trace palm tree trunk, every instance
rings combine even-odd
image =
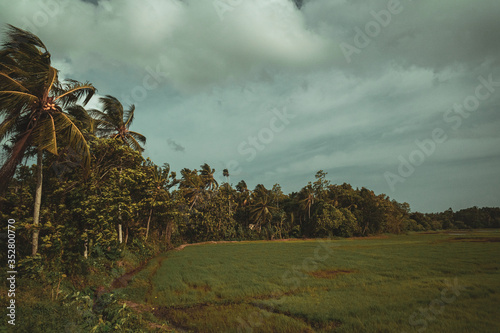
[[[171,240],[173,224],[173,221],[169,220],[167,223],[166,229],[165,232],[165,240],[169,249],[171,246]]]
[[[88,259],[88,249],[89,247],[88,240],[89,242],[88,237],[87,237],[84,242],[84,258],[87,259]],[[89,230],[85,229],[85,233],[89,232],[87,231]]]
[[[118,217],[119,221],[118,228],[118,235],[119,243],[122,244],[123,240],[122,223],[121,204],[120,202],[118,205]],[[120,190],[121,192],[122,176],[122,171],[121,160],[120,162],[119,179],[119,184]]]
[[[122,220],[121,215],[121,208],[119,203],[119,219],[120,221],[118,225],[118,235],[119,243],[122,244],[123,240],[122,224],[121,221]]]
[[[145,240],[149,239],[148,238],[149,231],[151,218],[152,216],[152,210],[153,210],[151,207],[150,211],[147,224],[147,228],[146,233]]]
[[[194,199],[192,204],[191,205],[189,209],[189,211],[192,209],[196,202],[198,198],[198,196],[195,196],[195,199]]]
[[[281,216],[280,221],[280,226],[279,231],[280,239],[282,239],[282,233],[283,223],[283,219]]]
[[[41,202],[42,191],[43,173],[43,151],[39,148],[37,155],[36,183],[35,200],[34,206],[33,223],[34,227],[32,243],[32,256],[36,255],[38,250],[39,232],[39,222]]]

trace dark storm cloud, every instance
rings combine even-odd
[[[177,152],[184,152],[186,148],[177,143],[173,140],[169,138],[167,141],[168,144],[171,149]]]

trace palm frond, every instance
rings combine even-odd
[[[102,120],[106,120],[107,116],[105,113],[99,110],[95,109],[88,109],[87,111],[90,116],[95,119]]]
[[[97,126],[96,131],[95,131],[97,136],[98,135],[99,137],[110,138],[116,135],[117,135],[117,133],[115,129],[111,128],[99,128],[99,126]]]
[[[28,97],[32,99],[38,99],[37,96],[35,96],[29,93],[17,91],[0,91],[0,95],[14,95],[19,96]]]
[[[4,119],[0,125],[0,142],[8,135],[13,132],[15,128],[14,128],[19,117],[18,115],[13,115],[15,116],[8,117]]]
[[[92,118],[88,112],[83,106],[79,105],[71,105],[66,110],[67,114],[69,115],[71,119],[81,130],[85,130],[89,133],[94,133],[95,129],[96,120]]]
[[[116,131],[116,127],[113,125],[107,114],[99,110],[94,109],[90,109],[88,110],[87,111],[88,115],[93,119],[94,123],[95,131],[101,133],[99,132],[108,131]]]
[[[27,31],[9,25],[7,33],[7,38],[3,45],[1,59],[2,64],[4,64],[3,68],[9,68],[11,77],[16,78],[12,73],[23,73],[19,76],[26,78],[25,83],[32,87],[36,87],[40,90],[45,87],[47,74],[50,67],[50,55],[45,46],[37,36]]]
[[[19,112],[28,105],[34,104],[34,103],[38,102],[38,97],[32,94],[24,92],[16,91],[0,91],[0,115],[5,114],[11,114],[14,112]]]
[[[128,131],[129,135],[140,142],[144,145],[146,144],[146,137],[143,135],[137,132],[133,131]]]
[[[52,67],[49,67],[47,83],[47,86],[45,90],[48,92],[50,92],[55,83],[56,83],[58,74],[56,69],[51,66]]]
[[[116,98],[110,95],[106,95],[105,97],[100,97],[100,101],[103,106],[103,111],[107,116],[108,120],[115,128],[119,128],[124,125],[123,118],[124,113],[123,106]]]
[[[0,72],[0,91],[7,90],[14,90],[11,88],[17,88],[24,92],[28,92],[28,89],[22,85],[19,81],[14,79],[5,73],[4,72]]]
[[[54,115],[54,118],[56,127],[61,134],[66,134],[70,147],[81,155],[82,159],[82,165],[85,172],[88,172],[90,165],[90,152],[88,144],[83,134],[75,124],[71,120],[67,115],[61,112]]]
[[[128,128],[130,127],[134,119],[135,105],[131,105],[129,109],[125,112],[124,117],[125,122],[124,123],[125,127]]]
[[[3,45],[6,49],[10,48],[14,48],[14,49],[18,48],[24,44],[32,45],[47,51],[46,47],[43,43],[37,36],[32,33],[9,24],[8,25],[8,30],[7,34],[9,38]]]
[[[135,138],[131,136],[126,136],[125,139],[126,144],[136,151],[143,152],[144,150],[139,143]]]
[[[45,150],[49,152],[54,155],[58,155],[57,146],[56,130],[54,118],[50,115],[44,119],[37,121],[33,129],[31,139],[33,145],[37,146],[39,150]]]
[[[55,95],[54,101],[60,101],[61,105],[65,108],[69,105],[77,103],[80,99],[84,98],[83,105],[86,105],[90,100],[96,91],[95,87],[94,87],[89,83],[81,83],[77,81],[73,80],[66,80],[67,83],[63,86],[56,84],[53,89],[52,89]]]
[[[6,161],[0,169],[0,179],[3,181],[0,181],[0,193],[4,193],[7,189],[9,181],[13,176],[18,165],[22,160],[28,147],[29,147],[30,143],[31,130],[30,130],[15,138],[13,147],[10,150],[9,155],[6,160]]]

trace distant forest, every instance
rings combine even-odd
[[[401,234],[411,231],[475,228],[500,228],[500,208],[483,208],[473,207],[455,212],[450,209],[441,213],[427,214],[411,211],[408,203],[400,203],[383,194],[378,195],[366,188],[355,189],[348,184],[337,185],[329,183],[326,172],[317,171],[314,182],[310,182],[297,192],[284,195],[278,183],[269,189],[260,184],[253,189],[248,188],[243,179],[234,186],[228,182],[218,183],[215,178],[216,171],[205,163],[195,170],[183,169],[179,176],[170,170],[168,164],[159,167],[148,159],[144,159],[140,152],[129,147],[120,138],[88,138],[91,160],[88,174],[82,173],[80,156],[70,150],[60,152],[58,156],[46,154],[43,161],[43,186],[39,226],[33,226],[33,206],[36,189],[36,166],[20,166],[7,191],[0,199],[0,218],[5,221],[13,217],[18,223],[18,248],[22,256],[30,256],[33,230],[38,229],[40,242],[39,254],[47,263],[60,256],[67,260],[82,259],[124,246],[140,249],[148,242],[161,244],[168,248],[184,243],[218,240],[236,240],[366,236],[387,233]],[[222,170],[223,176],[229,177],[227,170]]]

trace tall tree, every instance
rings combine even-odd
[[[245,207],[249,204],[250,196],[250,192],[251,192],[248,188],[246,183],[243,179],[236,185],[236,189],[239,193],[238,198],[238,202],[241,207]]]
[[[186,198],[189,204],[189,211],[191,211],[196,204],[202,202],[204,194],[205,188],[205,183],[202,179],[197,170],[191,170],[187,168],[181,169],[181,175],[182,177],[179,184],[179,188],[184,197]]]
[[[271,205],[271,200],[268,194],[264,196],[261,196],[257,198],[251,207],[251,217],[255,224],[258,231],[260,232],[261,227],[272,220],[272,212],[277,209]]]
[[[89,110],[89,114],[96,120],[96,133],[101,136],[117,139],[122,141],[124,145],[128,146],[137,151],[142,152],[145,150],[142,146],[146,143],[146,137],[138,132],[132,131],[129,129],[134,119],[135,106],[131,105],[128,110],[124,110],[123,105],[115,97],[108,95],[99,99],[103,106],[103,110]],[[119,209],[118,237],[121,244],[123,242],[122,229],[123,222],[122,220],[121,209]],[[121,166],[120,168],[120,176],[121,174]]]
[[[314,192],[310,184],[309,184],[301,190],[301,195],[302,193],[303,198],[301,201],[301,205],[303,209],[307,211],[309,221],[311,218],[311,209],[315,201],[315,197]]]
[[[270,191],[266,189],[264,185],[258,184],[255,188],[252,194],[252,203],[250,207],[250,214],[251,218],[255,224],[258,231],[260,232],[262,226],[263,226],[272,220],[272,213],[276,208],[272,204],[272,199],[270,193]]]
[[[205,188],[209,190],[213,190],[217,189],[219,185],[214,176],[215,172],[215,169],[213,169],[206,163],[202,165],[201,166],[200,175],[205,184]]]
[[[75,123],[73,117],[63,110],[84,98],[83,105],[89,101],[95,92],[95,88],[90,83],[82,83],[72,80],[61,83],[58,79],[58,72],[51,64],[50,54],[41,40],[33,34],[13,26],[9,24],[6,40],[0,50],[0,115],[3,119],[0,125],[0,141],[7,139],[11,142],[6,160],[0,170],[0,192],[5,191],[17,167],[29,151],[30,146],[35,149],[37,157],[36,187],[33,217],[33,228],[32,255],[38,252],[39,223],[43,177],[43,153],[46,151],[54,155],[58,155],[58,139],[64,136],[68,145],[81,154],[84,167],[88,170],[90,163],[90,154],[86,139]]]
[[[130,127],[134,120],[135,106],[131,105],[128,110],[124,110],[123,105],[113,96],[108,95],[99,99],[102,105],[102,110],[89,110],[89,114],[96,120],[96,134],[103,137],[115,138],[121,140],[126,145],[137,151],[141,152],[145,151],[142,145],[146,144],[146,137],[140,133],[130,130]]]
[[[171,187],[175,186],[178,182],[176,178],[176,173],[170,171],[170,164],[165,163],[163,167],[159,167],[153,164],[149,158],[144,162],[147,167],[151,168],[152,174],[152,191],[150,199],[149,197],[150,204],[150,208],[146,231],[145,240],[149,239],[148,238],[150,228],[150,224],[154,208],[164,203],[168,197],[168,191]],[[166,234],[171,235],[172,224],[170,219],[166,226]],[[167,235],[167,242],[170,242],[170,237]]]

